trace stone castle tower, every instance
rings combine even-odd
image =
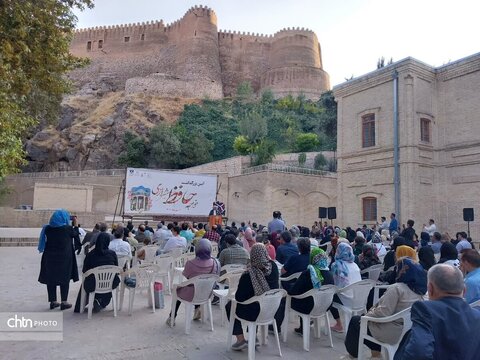
[[[90,58],[90,66],[73,71],[69,76],[84,89],[108,86],[113,90],[124,90],[128,93],[147,92],[170,97],[200,98],[205,97],[215,99],[233,95],[239,83],[249,81],[257,93],[270,88],[276,96],[304,93],[308,98],[315,99],[330,88],[328,73],[323,70],[320,47],[317,37],[312,31],[303,29],[284,29],[272,35],[264,35],[226,31],[218,31],[216,13],[209,8],[197,6],[188,10],[180,20],[167,25],[161,21],[83,29],[76,31],[70,47],[72,54]]]

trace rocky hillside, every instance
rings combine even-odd
[[[162,98],[152,95],[140,94],[126,95],[122,90],[113,92],[79,93],[65,98],[62,107],[62,113],[57,127],[49,126],[42,129],[26,142],[29,164],[23,171],[57,171],[113,168],[118,167],[117,158],[122,149],[124,132],[131,131],[141,135],[146,135],[153,126],[161,122],[175,122],[183,110],[185,104],[197,103],[201,100],[177,98]]]

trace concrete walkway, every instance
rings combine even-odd
[[[180,308],[175,327],[171,329],[164,324],[170,309],[170,296],[165,296],[166,307],[153,313],[147,306],[147,298],[145,294],[135,297],[133,316],[128,316],[126,310],[128,302],[127,295],[123,310],[114,318],[111,306],[106,310],[94,315],[91,320],[87,320],[87,314],[75,314],[72,309],[64,311],[64,342],[41,342],[37,341],[1,342],[0,359],[90,359],[94,360],[135,359],[160,359],[164,360],[177,359],[247,359],[247,351],[235,352],[226,350],[226,327],[220,327],[221,312],[218,306],[213,306],[214,332],[209,331],[208,326],[197,321],[193,322],[190,336],[184,334],[184,306]],[[0,312],[11,311],[33,312],[48,311],[48,307],[46,286],[37,282],[41,256],[34,247],[0,247],[0,272],[2,276],[2,290],[0,294]],[[289,337],[287,343],[281,343],[284,359],[338,359],[346,353],[343,343],[343,334],[334,334],[334,348],[329,348],[327,337],[323,336],[319,339],[311,339],[310,352],[305,352],[302,347],[302,338],[293,333],[293,328],[299,325],[296,320],[289,323]],[[273,335],[269,335],[268,344],[257,349],[257,359],[279,359]],[[69,301],[73,303],[78,293],[80,282],[71,283]]]

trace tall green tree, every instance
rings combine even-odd
[[[0,0],[0,169],[0,178],[17,171],[24,162],[25,153],[22,146],[22,140],[31,128],[40,121],[51,122],[57,118],[62,97],[69,89],[69,83],[63,75],[70,70],[83,64],[83,60],[72,56],[69,51],[70,40],[77,20],[73,12],[74,8],[82,9],[93,6],[93,0]]]

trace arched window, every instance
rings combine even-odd
[[[373,197],[364,197],[362,200],[362,205],[363,221],[376,221],[377,219],[377,198]]]

